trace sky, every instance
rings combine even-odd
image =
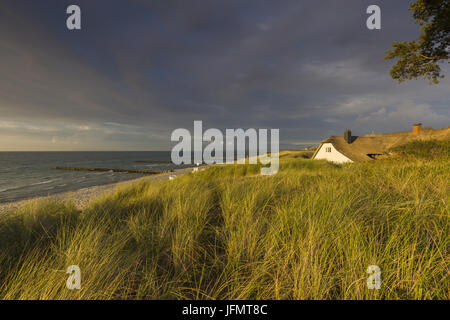
[[[356,135],[410,130],[412,124],[418,122],[437,128],[450,126],[450,82],[447,77],[440,84],[431,86],[425,80],[413,80],[401,84],[390,78],[389,71],[394,62],[382,60],[393,41],[413,41],[420,33],[408,9],[411,1],[336,0],[270,0],[116,0],[48,0],[44,1],[2,0],[0,4],[0,151],[113,150],[170,150],[173,144],[169,139],[173,130],[183,127],[193,132],[193,120],[202,120],[204,129],[275,128],[280,130],[280,149],[295,149],[316,144],[331,135],[342,135],[347,127]],[[68,30],[66,26],[66,7],[76,3],[81,9],[81,30]],[[381,30],[368,30],[366,7],[375,3],[381,7]]]

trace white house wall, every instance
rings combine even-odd
[[[354,162],[341,153],[330,143],[324,143],[319,150],[314,158],[315,159],[324,159],[337,163]],[[331,148],[331,152],[326,152],[326,148]]]

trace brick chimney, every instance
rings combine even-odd
[[[412,129],[413,134],[418,135],[419,135],[422,129],[422,124],[420,123],[415,124],[413,126],[413,131]]]
[[[352,135],[351,130],[347,129],[346,129],[344,133],[344,139],[349,145],[352,141]]]

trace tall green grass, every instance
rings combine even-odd
[[[282,157],[279,173],[273,176],[259,176],[260,166],[241,165],[216,166],[169,181],[149,182],[144,180],[93,201],[85,211],[79,213],[71,204],[47,201],[37,203],[0,217],[0,298],[5,299],[449,299],[450,284],[449,165],[441,159],[382,160],[356,164],[336,165],[326,162]],[[81,290],[67,290],[65,269],[70,265],[79,265],[82,273]],[[366,285],[368,265],[377,265],[381,268],[382,290],[369,290]]]
[[[422,141],[418,140],[409,143],[405,145],[402,145],[392,149],[392,151],[403,157],[415,158],[430,159],[438,158],[446,161],[450,161],[450,140],[436,140]]]

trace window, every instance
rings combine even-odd
[[[331,153],[331,147],[326,147],[326,152]]]

